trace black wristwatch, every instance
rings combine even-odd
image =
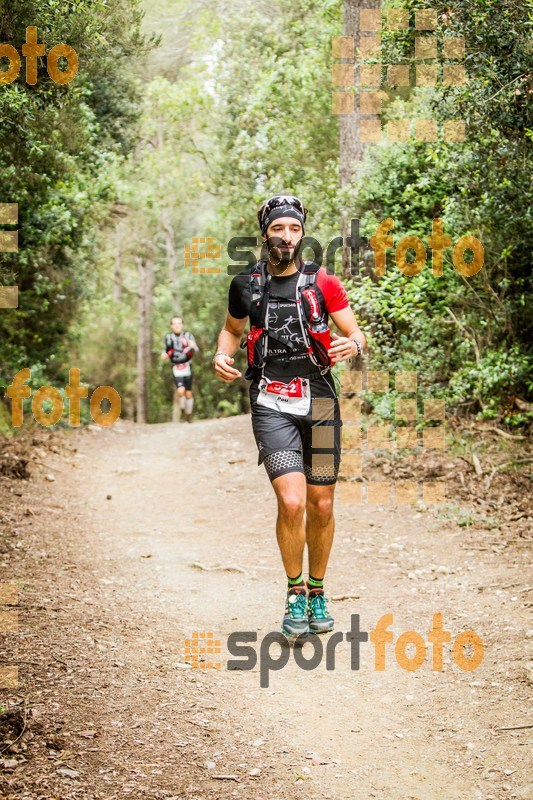
[[[358,354],[357,352],[357,357],[362,356],[363,353],[363,349],[360,343],[357,339],[351,339],[351,341],[355,343],[357,348]]]

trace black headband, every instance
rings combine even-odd
[[[291,195],[276,195],[267,200],[258,213],[258,219],[262,234],[265,234],[272,221],[281,217],[292,217],[298,220],[301,224],[303,229],[307,214],[307,210],[299,199]]]

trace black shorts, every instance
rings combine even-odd
[[[259,449],[258,465],[265,463],[270,480],[290,472],[303,472],[309,484],[336,484],[340,464],[342,423],[339,404],[331,374],[310,378],[311,408],[306,416],[293,415],[258,405],[256,401],[259,393],[257,382],[252,382],[249,389],[253,432]]]
[[[191,375],[185,377],[173,375],[174,381],[176,388],[183,386],[187,392],[192,390],[193,377],[191,373]]]

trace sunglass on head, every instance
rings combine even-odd
[[[300,199],[294,196],[288,195],[276,195],[267,200],[263,209],[261,219],[264,220],[269,213],[276,208],[288,205],[295,207],[305,218],[307,211],[304,207]]]

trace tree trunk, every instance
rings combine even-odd
[[[146,423],[148,414],[148,380],[151,358],[151,332],[152,298],[154,286],[154,268],[152,259],[145,256],[137,258],[139,282],[138,301],[138,328],[137,351],[137,383],[136,422],[141,423]]]
[[[340,115],[340,133],[339,180],[341,192],[351,184],[363,155],[365,144],[360,141],[360,129],[359,90],[355,97],[355,109],[353,114]],[[362,60],[359,54],[361,35],[359,21],[359,14],[360,8],[380,8],[380,0],[344,0],[343,36],[350,36],[354,38],[355,54],[355,61],[356,89],[358,85],[359,66]],[[345,243],[351,231],[350,221],[353,214],[353,209],[342,208],[341,225],[341,235]],[[342,264],[344,277],[350,277],[350,247],[344,243],[342,252]]]
[[[117,304],[121,302],[122,288],[122,259],[121,246],[119,241],[115,258],[114,280],[113,287],[113,301]]]
[[[174,230],[171,223],[168,219],[163,225],[165,237],[165,246],[169,272],[169,276],[172,286],[172,296],[174,304],[174,313],[181,313],[179,300],[178,285],[177,256],[174,239]]]
[[[162,215],[162,228],[165,239],[165,248],[169,271],[169,276],[172,287],[172,297],[174,305],[174,313],[181,313],[178,289],[177,254],[176,254],[174,238],[174,231],[171,220],[172,209],[166,209]],[[165,143],[163,133],[164,128],[163,121],[160,119],[156,136],[155,145],[158,150],[162,151]],[[162,197],[165,192],[163,176],[160,172],[158,180],[159,188]]]

